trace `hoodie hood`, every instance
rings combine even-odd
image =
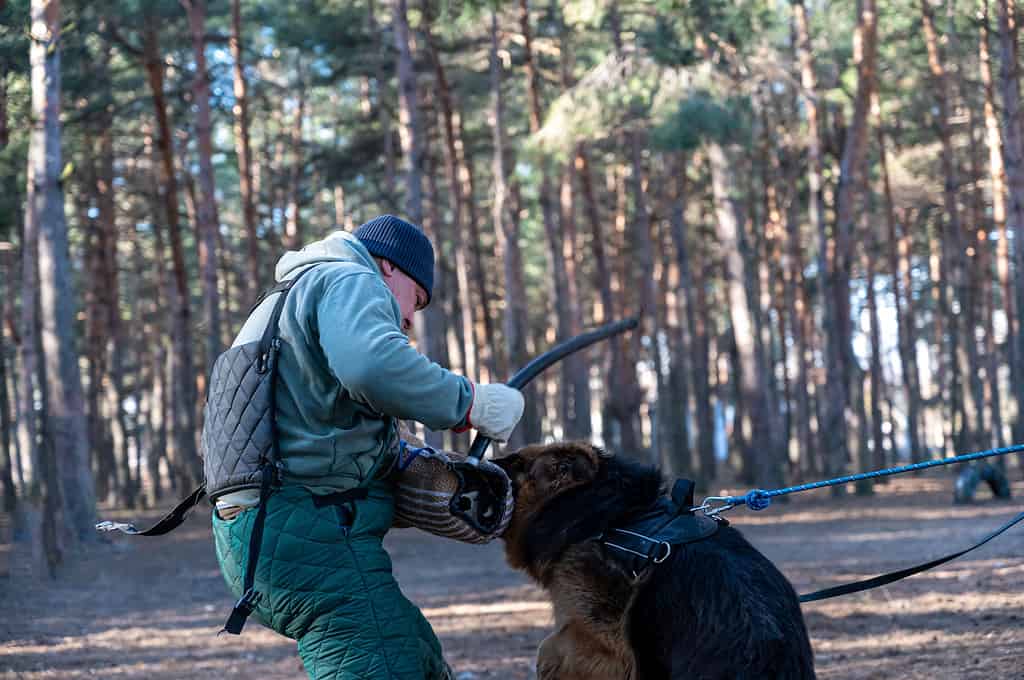
[[[308,244],[298,251],[288,251],[279,260],[275,269],[275,280],[280,281],[290,278],[296,274],[298,270],[309,265],[326,262],[353,262],[367,267],[379,274],[379,268],[363,244],[353,235],[344,231],[335,231],[322,240]]]

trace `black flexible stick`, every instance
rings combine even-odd
[[[522,388],[543,371],[567,356],[591,345],[637,327],[640,322],[635,316],[616,322],[610,323],[575,337],[539,355],[518,371],[506,382],[508,386],[518,389]],[[477,464],[483,457],[492,439],[478,433],[474,439],[468,453],[467,463]]]

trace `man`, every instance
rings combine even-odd
[[[298,650],[309,676],[315,679],[417,679],[450,677],[437,639],[421,612],[400,593],[381,539],[392,525],[394,506],[394,470],[398,447],[397,419],[416,420],[433,430],[474,428],[496,441],[506,441],[523,413],[523,400],[519,391],[500,384],[478,385],[431,362],[407,342],[414,313],[431,302],[434,256],[430,241],[415,225],[386,214],[359,227],[352,235],[341,231],[282,257],[275,271],[279,281],[304,273],[287,295],[279,323],[280,350],[275,395],[281,485],[267,500],[265,527],[256,575],[256,590],[262,593],[254,612],[266,626],[298,641]],[[258,491],[246,490],[219,497],[213,521],[217,555],[225,578],[236,597],[240,595]],[[273,303],[257,306],[235,341],[236,347],[262,335]],[[352,490],[365,490],[365,498],[353,500]]]

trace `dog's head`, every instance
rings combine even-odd
[[[527,446],[507,456],[492,461],[507,473],[512,483],[515,497],[515,507],[509,527],[504,536],[510,548],[519,542],[519,538],[532,518],[550,501],[567,491],[593,482],[600,472],[602,464],[611,458],[610,454],[585,441],[571,441],[551,444]]]
[[[571,441],[551,444],[527,446],[507,456],[492,461],[507,472],[513,484],[517,508],[521,507],[525,511],[536,510],[548,500],[567,490],[592,481],[597,475],[603,460],[608,459],[611,455],[585,441]]]

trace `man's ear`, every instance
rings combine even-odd
[[[388,260],[383,258],[379,258],[378,260],[381,272],[386,277],[391,277],[395,270],[395,265]]]

